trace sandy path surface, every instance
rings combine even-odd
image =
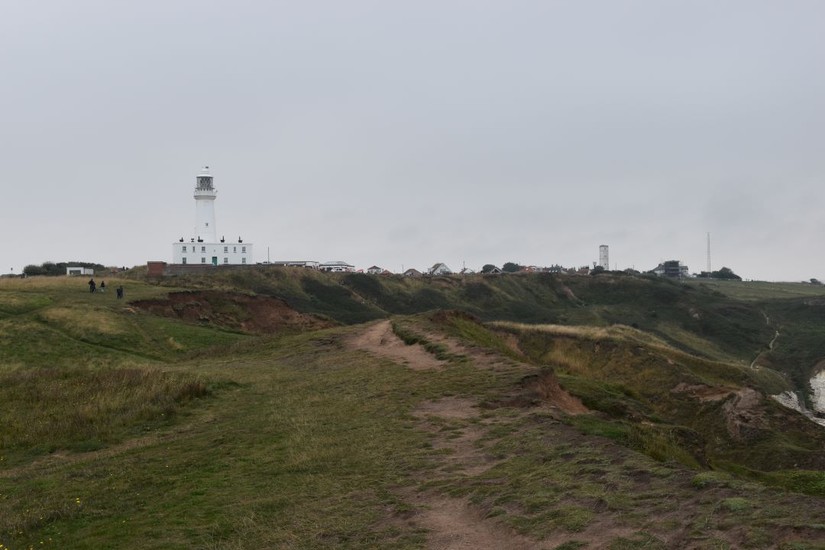
[[[421,345],[406,345],[392,330],[392,326],[390,320],[384,320],[368,326],[361,332],[347,341],[349,348],[363,350],[380,357],[386,358],[409,367],[414,370],[429,370],[442,368],[444,363],[428,352]]]

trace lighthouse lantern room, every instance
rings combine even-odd
[[[179,242],[173,243],[173,264],[220,265],[244,265],[252,263],[252,244],[244,242],[242,238],[238,237],[237,241],[227,242],[223,236],[218,240],[215,219],[215,201],[218,191],[214,188],[213,177],[206,166],[196,177],[196,184],[194,192],[194,197],[196,205],[196,221],[193,235],[186,239],[180,237]]]

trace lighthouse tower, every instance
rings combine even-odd
[[[178,242],[173,243],[173,264],[188,265],[215,266],[248,265],[253,263],[253,244],[245,242],[241,237],[228,240],[223,236],[218,239],[215,220],[215,201],[217,194],[209,168],[205,167],[196,177],[196,184],[194,192],[194,197],[196,205],[196,217],[194,230],[194,235],[186,239],[182,236]]]
[[[195,234],[198,240],[211,243],[217,242],[217,237],[215,221],[214,202],[216,198],[217,192],[213,184],[213,177],[209,174],[209,166],[205,166],[196,178],[196,186],[194,192],[194,198],[196,202],[196,217]]]

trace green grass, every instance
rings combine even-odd
[[[9,465],[31,457],[32,453],[49,453],[58,450],[94,450],[169,422],[183,404],[192,399],[205,396],[208,392],[206,383],[192,375],[170,374],[154,369],[128,368],[91,370],[83,368],[49,369],[32,368],[0,373],[0,401],[5,405],[0,411],[0,449],[4,450],[4,458]],[[31,407],[31,403],[39,403],[38,407]]]
[[[191,354],[204,353],[211,349],[222,348],[245,338],[242,334],[182,323],[145,314],[130,306],[129,301],[163,296],[170,290],[139,282],[110,279],[109,286],[125,285],[126,300],[116,300],[114,292],[90,294],[79,279],[34,277],[26,279],[0,279],[0,304],[12,301],[36,306],[20,309],[15,315],[0,319],[0,370],[12,366],[68,367],[79,365],[109,367],[124,364],[131,366],[136,362],[153,364],[177,360]]]
[[[520,361],[511,337],[455,313],[393,318],[397,334],[426,346],[449,334],[483,355],[501,359],[494,370],[475,363],[473,357],[444,355],[445,367],[421,372],[347,347],[348,338],[361,327],[340,327],[303,334],[251,336],[144,314],[110,296],[90,295],[71,280],[49,281],[31,279],[0,283],[1,308],[0,415],[0,544],[9,548],[409,548],[427,547],[428,535],[419,521],[420,499],[432,495],[470,502],[477,513],[539,541],[552,537],[563,548],[581,547],[597,538],[610,548],[658,548],[676,532],[688,546],[708,546],[708,532],[722,545],[749,539],[754,547],[825,542],[825,528],[816,527],[825,510],[820,494],[821,470],[769,472],[732,467],[729,474],[698,469],[693,438],[699,424],[713,428],[714,407],[694,408],[668,391],[676,383],[756,383],[747,371],[668,348],[663,338],[627,330],[615,339],[566,337],[560,342],[539,333],[519,346],[531,358]],[[526,382],[550,365],[564,387],[603,412],[569,417],[548,403],[515,406]],[[494,281],[391,283],[494,303],[503,293],[518,294],[519,278]],[[769,410],[783,426],[782,440],[738,447],[764,456],[781,449],[781,461],[799,455],[817,440],[776,410]],[[464,399],[479,405],[470,416],[415,415],[421,405],[446,398]],[[298,295],[308,289],[302,272],[290,277],[272,274],[254,279],[261,289],[289,288]],[[557,297],[558,279],[538,278],[529,283],[535,296],[556,296],[540,307],[556,307],[569,298]],[[473,474],[462,468],[457,448],[468,434],[477,434],[470,448],[483,468]],[[160,298],[172,288],[127,281],[127,298]],[[370,283],[358,278],[347,287],[367,294]],[[577,309],[596,300],[583,291]],[[328,312],[343,294],[330,291]],[[793,489],[794,493],[769,488],[759,480]],[[369,303],[354,316],[377,311]],[[310,273],[318,285],[332,282]],[[697,424],[679,421],[693,413]],[[617,530],[605,536],[605,525]]]
[[[736,299],[746,301],[759,301],[780,299],[825,296],[825,285],[814,285],[807,283],[748,281],[733,281],[696,279],[685,283],[698,288],[705,288]]]

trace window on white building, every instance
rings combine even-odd
[[[233,246],[233,253],[236,253],[237,251],[237,247],[235,246]]]
[[[228,253],[228,246],[225,246],[224,249],[224,253]]]
[[[242,253],[246,253],[246,248],[244,245],[242,248]]]
[[[206,247],[204,246],[201,247],[201,252],[204,253],[206,252]]]
[[[182,263],[185,264],[187,264],[187,258],[185,257],[182,258]]]
[[[246,258],[242,258],[242,264],[246,264]]]
[[[228,257],[224,257],[223,262],[224,264],[228,264]]]
[[[187,252],[187,246],[183,245],[185,246],[182,246],[182,252],[185,253]]]
[[[206,258],[204,257],[201,258],[201,263],[204,264],[206,263]]]

